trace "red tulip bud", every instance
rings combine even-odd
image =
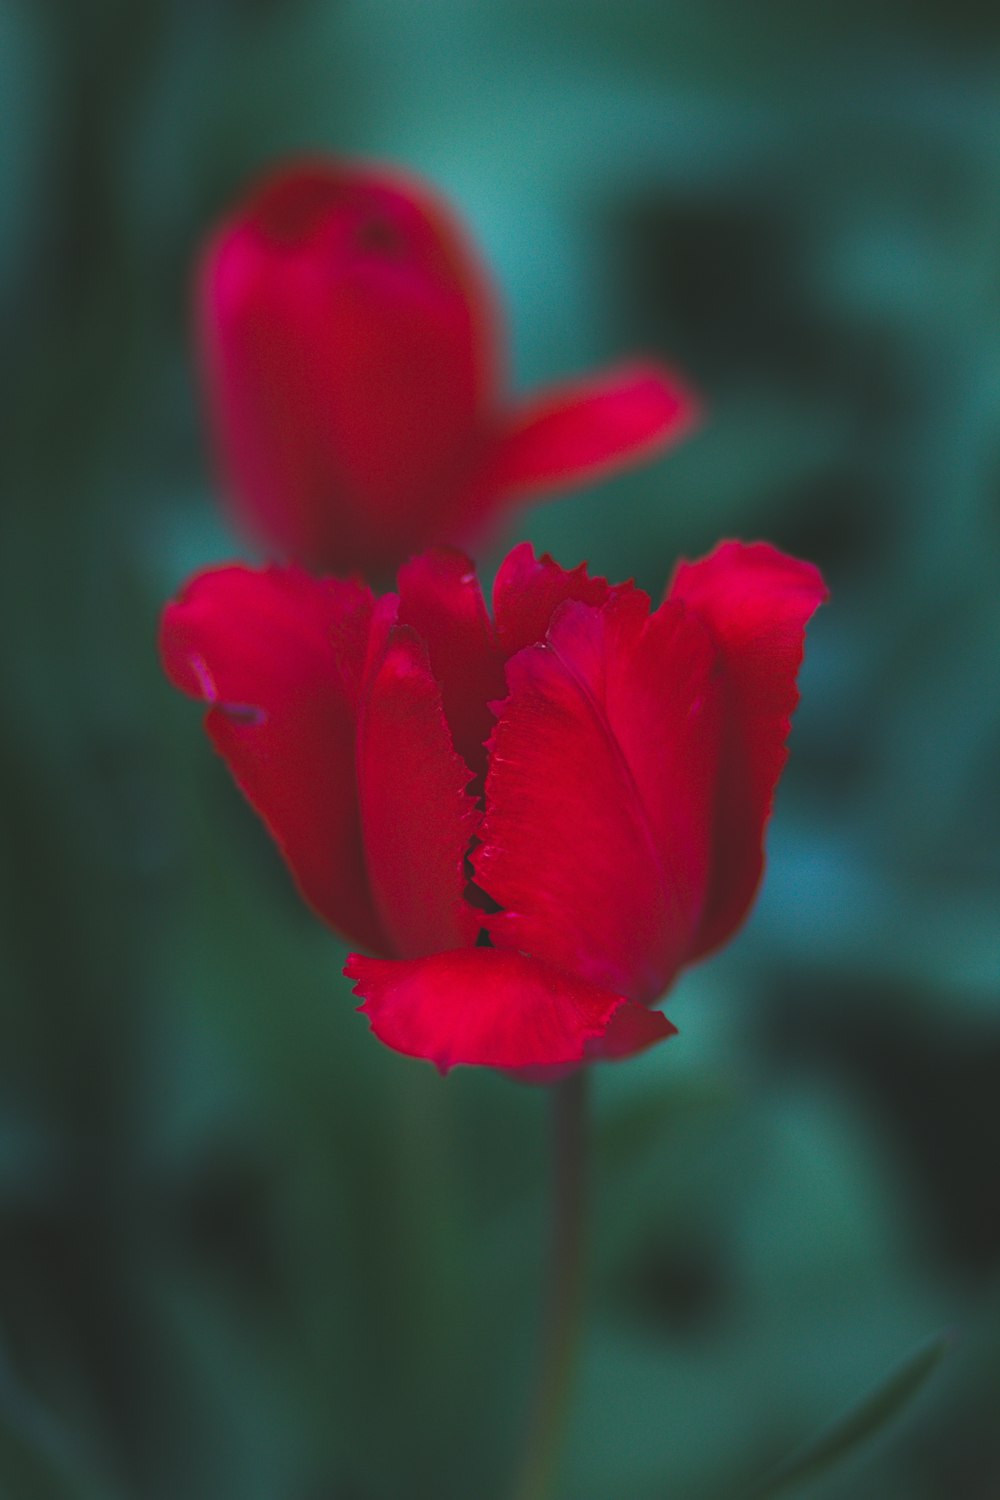
[[[506,392],[500,319],[490,278],[454,215],[425,186],[396,173],[343,162],[318,160],[286,167],[262,182],[217,230],[204,253],[199,280],[198,325],[210,423],[225,485],[241,522],[269,548],[331,572],[383,571],[432,542],[469,538],[506,499],[573,486],[657,452],[686,429],[696,412],[693,398],[673,374],[653,362],[637,362],[516,404]]]

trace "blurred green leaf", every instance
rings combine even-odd
[[[925,1342],[876,1389],[823,1432],[780,1464],[762,1484],[751,1492],[750,1500],[778,1500],[818,1480],[887,1428],[919,1393],[952,1345],[953,1339],[949,1333],[941,1333]]]
[[[118,1500],[117,1492],[97,1480],[74,1444],[50,1415],[33,1404],[16,1386],[4,1365],[0,1361],[0,1494],[13,1500]]]

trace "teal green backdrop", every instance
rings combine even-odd
[[[678,555],[698,556],[724,535],[766,538],[823,566],[834,596],[811,628],[791,762],[776,805],[763,895],[739,941],[682,980],[667,1005],[680,1037],[597,1078],[590,1315],[565,1472],[564,1500],[741,1500],[761,1472],[880,1380],[926,1336],[951,1327],[956,1344],[913,1408],[879,1443],[811,1491],[821,1500],[990,1500],[1000,1492],[1000,671],[1000,14],[970,0],[848,0],[836,7],[713,0],[2,0],[0,11],[2,798],[0,1004],[0,1493],[14,1500],[486,1500],[504,1494],[530,1389],[544,1257],[547,1160],[544,1094],[468,1070],[444,1079],[379,1047],[353,1009],[340,944],[301,908],[271,847],[204,742],[197,710],[162,680],[154,644],[159,607],[193,567],[250,552],[220,512],[203,444],[188,341],[191,264],[206,228],[262,166],[303,147],[390,160],[430,177],[457,205],[494,269],[509,318],[513,380],[520,388],[641,350],[672,359],[702,391],[709,418],[695,438],[650,468],[516,517],[482,564],[487,574],[515,536],[659,591]]]

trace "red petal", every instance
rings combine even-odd
[[[488,704],[505,693],[503,661],[472,562],[463,553],[450,549],[437,549],[409,561],[399,572],[400,623],[411,626],[426,643],[431,669],[441,688],[444,709],[456,748],[472,771],[480,776],[485,769],[485,744],[494,723]]]
[[[245,522],[268,544],[334,571],[386,569],[442,532],[478,472],[499,377],[495,309],[486,274],[457,221],[425,187],[401,176],[337,161],[315,161],[287,167],[264,182],[218,231],[205,252],[199,280],[199,325],[206,392],[217,446],[231,493]]]
[[[486,921],[495,944],[526,952],[640,1000],[661,995],[684,960],[700,918],[708,874],[710,817],[718,750],[718,699],[712,681],[714,654],[706,628],[678,605],[666,605],[650,618],[646,596],[635,591],[609,600],[601,609],[573,602],[561,605],[545,644],[525,649],[507,664],[510,698],[502,705],[491,748],[486,788],[487,812],[473,859],[477,883],[505,910]]]
[[[587,1044],[587,1058],[596,1061],[621,1060],[646,1050],[655,1043],[677,1034],[677,1029],[661,1011],[630,1002],[615,1013],[605,1033]]]
[[[495,482],[501,490],[531,491],[570,487],[639,462],[666,448],[689,430],[699,413],[695,398],[674,373],[654,364],[632,363],[591,378],[550,388],[529,400],[511,420],[496,458]]]
[[[160,646],[167,674],[179,689],[210,704],[205,723],[211,740],[280,847],[303,896],[325,920],[357,941],[383,952],[387,946],[370,896],[362,847],[354,765],[356,710],[372,608],[371,593],[358,583],[315,579],[296,568],[256,571],[235,565],[196,576],[163,614]]]
[[[358,742],[358,780],[367,863],[375,901],[394,952],[404,957],[415,957],[476,940],[481,918],[461,898],[468,879],[465,858],[480,817],[474,800],[465,792],[471,772],[456,753],[442,708],[441,690],[431,674],[425,647],[407,626],[394,629],[362,712]]]
[[[493,600],[497,634],[504,655],[508,656],[543,639],[558,605],[569,599],[588,604],[601,605],[614,593],[631,590],[631,583],[614,588],[602,577],[589,578],[585,563],[570,571],[563,570],[547,553],[536,559],[531,544],[524,542],[515,547],[500,566],[494,582]]]
[[[388,962],[351,955],[344,973],[355,982],[355,993],[366,998],[361,1008],[378,1039],[401,1053],[430,1060],[443,1072],[458,1064],[482,1065],[511,1071],[562,1069],[598,1056],[602,1038],[630,1031],[637,1045],[646,1045],[673,1030],[665,1018],[566,973],[515,952],[485,948],[466,948],[407,962]],[[615,1025],[624,1010],[633,1019]]]
[[[709,627],[722,658],[725,705],[725,733],[715,820],[713,874],[708,900],[692,957],[708,952],[729,937],[748,911],[763,870],[763,837],[778,779],[786,760],[790,719],[798,700],[796,676],[803,657],[805,624],[828,593],[816,567],[787,556],[769,545],[725,542],[703,561],[679,566],[668,597],[682,602]]]

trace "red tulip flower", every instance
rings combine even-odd
[[[226,566],[197,575],[164,614],[161,645],[167,674],[181,690],[206,700],[209,737],[275,838],[304,897],[327,922],[377,957],[351,956],[347,968],[374,1031],[388,1046],[438,1065],[481,1064],[545,1079],[593,1059],[623,1057],[675,1030],[649,1003],[663,995],[681,968],[729,939],[748,911],[762,873],[762,838],[785,755],[806,622],[826,594],[818,569],[767,546],[726,542],[702,562],[681,564],[659,609],[632,583],[615,587],[517,546],[498,571],[490,620],[472,565],[458,551],[436,550],[410,561],[400,572],[398,594],[376,599],[361,582],[315,577],[299,568]]]
[[[632,363],[583,381],[546,390],[524,403],[507,394],[500,322],[490,278],[457,220],[425,186],[396,173],[337,161],[314,161],[286,167],[263,182],[218,229],[204,253],[199,280],[198,327],[209,418],[225,487],[239,518],[273,553],[339,573],[387,571],[429,544],[472,537],[505,501],[579,484],[657,453],[686,429],[694,416],[694,400],[673,374],[652,361]]]

